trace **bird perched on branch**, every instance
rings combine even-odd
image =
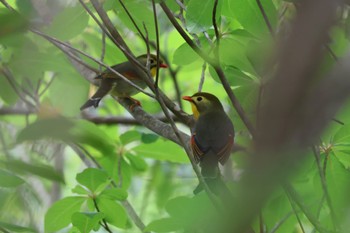
[[[213,193],[218,194],[222,188],[227,189],[221,178],[220,170],[218,166],[219,162],[223,165],[228,159],[230,155],[234,142],[234,128],[232,122],[225,112],[223,107],[218,98],[210,93],[203,92],[199,92],[191,96],[184,96],[183,99],[190,102],[192,109],[193,115],[195,119],[195,123],[190,142],[195,160],[201,167],[201,173],[203,176],[210,189]],[[203,189],[200,183],[194,191],[195,195]]]
[[[99,75],[94,79],[100,80],[100,86],[96,92],[86,103],[81,106],[80,111],[92,106],[98,107],[99,103],[102,98],[108,94],[118,97],[129,98],[135,102],[135,104],[140,105],[139,101],[132,98],[130,96],[137,94],[139,91],[124,80],[116,75],[116,74],[109,70],[106,70]],[[128,61],[110,67],[124,76],[133,83],[139,87],[143,89],[147,86],[143,79],[138,75],[137,70],[134,65],[129,61]],[[157,70],[157,59],[156,55],[150,54],[149,62],[150,64],[150,72],[153,78],[156,74]],[[137,59],[142,65],[146,66],[147,60],[147,54],[143,54],[145,55],[138,56]],[[160,60],[159,61],[159,68],[165,68],[169,67]]]

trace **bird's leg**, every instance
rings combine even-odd
[[[140,106],[141,108],[141,102],[136,99],[133,98],[129,96],[130,97],[124,97],[132,101],[133,103],[133,104],[129,106],[129,110],[132,111],[133,111],[136,106]]]

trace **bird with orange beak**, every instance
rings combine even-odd
[[[234,143],[234,128],[232,122],[225,112],[221,103],[217,97],[209,93],[203,92],[199,92],[191,96],[184,96],[183,99],[191,103],[193,115],[195,119],[195,123],[190,142],[195,161],[200,164],[202,174],[212,192],[216,193],[218,192],[216,182],[221,176],[218,164],[225,164],[229,157]],[[194,191],[195,194],[203,190],[200,184]]]

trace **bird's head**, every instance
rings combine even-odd
[[[223,106],[222,105],[217,97],[209,93],[203,92],[199,92],[191,96],[183,96],[182,99],[183,99],[190,102],[192,109],[193,114],[195,119],[197,120],[201,114],[204,114],[208,112],[213,111],[219,110],[219,111],[223,110]]]
[[[150,54],[149,58],[150,68],[151,75],[154,76],[156,75],[157,65],[157,56],[153,54]],[[142,63],[145,67],[147,63],[147,54],[144,54],[139,56],[136,58],[140,61],[141,65]],[[167,64],[163,63],[163,62],[160,58],[159,61],[159,67],[162,68],[167,68],[168,66]]]

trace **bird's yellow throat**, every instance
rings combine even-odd
[[[193,115],[196,121],[199,117],[199,112],[196,106],[193,102],[190,102],[193,114]]]
[[[154,67],[150,69],[151,76],[154,77],[155,77],[157,72],[157,68],[155,67]]]

